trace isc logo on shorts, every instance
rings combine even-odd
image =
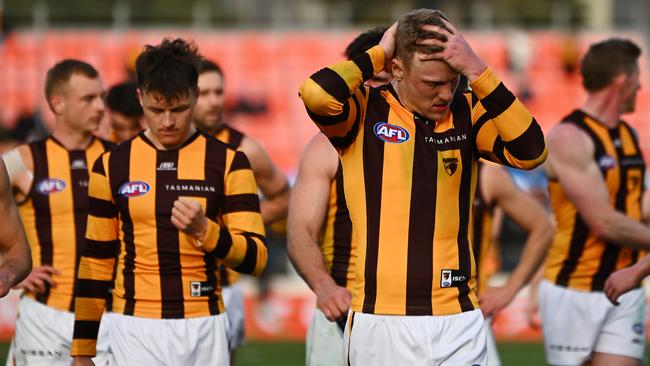
[[[141,196],[145,194],[150,190],[150,186],[146,182],[140,181],[134,181],[130,182],[126,182],[119,188],[118,192],[118,196],[130,198]]]
[[[62,192],[66,188],[66,184],[64,180],[53,178],[48,178],[42,180],[37,183],[36,188],[37,192],[44,195],[48,195],[52,193]]]
[[[377,122],[373,128],[374,132],[378,138],[385,142],[394,143],[401,143],[406,142],[409,138],[409,134],[407,130],[402,127],[384,122]]]

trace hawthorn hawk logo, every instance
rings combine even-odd
[[[444,169],[449,176],[451,176],[456,172],[458,165],[458,158],[454,157],[450,158],[443,158]]]

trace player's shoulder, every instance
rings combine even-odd
[[[331,178],[335,177],[339,162],[339,155],[329,140],[324,134],[320,132],[313,137],[304,148],[301,159],[301,169],[310,168],[314,170],[320,170]]]
[[[333,160],[338,161],[338,154],[336,150],[327,137],[321,132],[319,132],[311,138],[305,147],[303,151],[303,157],[311,159],[322,159]]]
[[[109,151],[114,149],[119,145],[117,144],[101,137],[95,137],[95,141],[100,144],[101,144],[105,151]]]
[[[481,166],[479,179],[480,181],[480,185],[485,192],[497,192],[502,189],[509,187],[512,183],[512,179],[505,166],[500,165],[492,162],[485,161],[480,162]],[[492,196],[490,193],[488,196]]]
[[[229,131],[231,135],[241,138],[247,137],[247,135],[241,131],[235,128],[228,124],[224,124],[223,127]]]
[[[564,148],[566,144],[570,144],[580,146],[588,145],[591,141],[588,134],[584,130],[574,123],[559,123],[550,130],[547,136],[547,139],[550,149],[555,148]]]

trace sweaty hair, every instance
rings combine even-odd
[[[583,85],[586,90],[591,92],[600,90],[609,85],[615,77],[621,74],[629,75],[634,71],[637,66],[637,61],[641,53],[641,49],[636,44],[629,40],[612,38],[607,40],[592,44],[582,60],[580,70],[583,77]]]
[[[430,53],[440,51],[439,47],[425,46],[419,46],[415,44],[417,40],[423,38],[437,38],[446,41],[446,37],[441,34],[425,31],[420,28],[425,25],[433,25],[448,29],[442,20],[448,20],[445,14],[439,10],[427,9],[422,8],[412,11],[402,16],[399,20],[396,32],[396,56],[404,61],[406,66],[416,51]]]
[[[92,79],[100,77],[97,71],[94,67],[87,63],[82,61],[71,59],[65,59],[55,65],[47,71],[45,83],[45,97],[51,109],[52,107],[50,101],[51,96],[61,90],[64,84],[65,84],[69,81],[73,74],[80,74]]]
[[[153,93],[166,101],[171,102],[196,93],[198,78],[198,66],[200,59],[197,48],[194,44],[179,38],[175,39],[169,39],[165,38],[160,44],[155,46],[147,45],[136,61],[136,74],[138,87],[144,93]]]
[[[349,44],[345,50],[344,54],[348,60],[354,59],[356,57],[362,54],[369,49],[379,44],[384,34],[388,27],[378,27],[367,31],[360,34]]]
[[[199,63],[198,70],[199,75],[203,74],[205,72],[216,72],[222,76],[223,78],[223,72],[221,68],[217,63],[205,58],[202,58]]]
[[[137,95],[137,84],[133,82],[125,82],[112,86],[107,93],[106,102],[108,108],[112,111],[120,113],[125,116],[131,118],[138,118],[143,116],[143,110],[139,102]]]

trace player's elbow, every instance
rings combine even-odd
[[[343,103],[337,100],[328,93],[317,83],[313,79],[309,78],[302,83],[299,89],[299,95],[308,111],[319,116],[332,116],[340,114],[342,111]]]
[[[254,276],[259,276],[263,272],[267,265],[268,261],[268,251],[266,246],[261,246],[260,248],[259,246],[257,253],[256,264],[253,270],[250,274]]]
[[[516,154],[510,153],[513,159],[509,159],[510,164],[519,169],[526,170],[531,170],[539,166],[544,163],[548,155],[548,151],[544,145],[537,148],[533,148],[533,153],[529,153],[528,155],[522,154]]]
[[[549,220],[545,218],[545,219],[539,221],[536,226],[535,230],[536,234],[539,239],[547,250],[550,247],[556,231],[555,227]]]
[[[611,221],[608,221],[604,215],[599,215],[597,216],[588,216],[584,218],[590,231],[598,238],[605,241],[615,241],[617,238],[614,225],[612,225]]]

